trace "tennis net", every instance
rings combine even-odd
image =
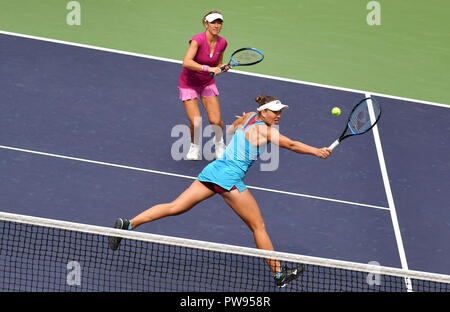
[[[362,264],[270,251],[136,232],[0,212],[0,291],[37,291],[41,292],[78,291],[104,291],[203,292],[232,292],[323,291],[327,292],[344,291],[401,291],[450,291],[450,276],[385,267],[368,264]],[[301,263],[305,265],[304,274],[283,288],[277,287],[265,259],[269,258],[278,260],[289,267]],[[109,250],[108,240],[110,236],[123,237],[119,250]]]

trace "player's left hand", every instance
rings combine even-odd
[[[236,119],[230,127],[228,128],[227,133],[230,134],[234,133],[234,132],[238,127],[240,125],[243,123],[246,113],[244,112],[243,111],[242,116],[236,115],[235,116]]]
[[[225,67],[222,71],[222,72],[226,72],[232,68],[231,66],[227,65],[225,65]]]
[[[241,119],[242,120],[245,116],[246,113],[244,112],[243,111],[242,116],[236,115],[235,116],[236,119]]]

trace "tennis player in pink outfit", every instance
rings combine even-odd
[[[220,75],[224,52],[227,46],[227,42],[224,38],[219,36],[222,27],[223,17],[221,13],[217,11],[211,11],[204,16],[202,21],[206,29],[205,32],[197,34],[189,41],[190,45],[183,59],[183,69],[179,77],[179,88],[180,98],[183,102],[190,123],[191,139],[190,149],[186,156],[188,160],[201,160],[201,148],[199,144],[199,135],[201,132],[201,116],[198,103],[199,96],[207,113],[209,122],[213,126],[215,135],[214,141],[216,158],[221,158],[225,149],[225,145],[223,139],[223,132],[224,124],[221,118],[220,105],[218,96],[219,92],[215,83],[214,75]],[[224,70],[225,72],[230,68],[227,66]]]

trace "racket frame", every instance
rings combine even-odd
[[[231,67],[240,66],[248,66],[256,64],[260,62],[264,59],[264,54],[259,50],[255,48],[247,47],[243,48],[241,48],[233,52],[228,63],[225,65],[221,66],[221,70],[223,71],[226,67],[231,65]],[[262,57],[258,60],[254,62],[248,63],[244,63],[244,64],[236,62],[233,58],[233,56],[240,52],[245,50],[251,50],[256,52],[260,54],[261,56]],[[210,72],[210,76],[214,76],[214,72]],[[231,63],[234,62],[236,63]]]
[[[254,48],[247,47],[245,48],[241,48],[233,52],[233,53],[230,58],[230,60],[227,65],[230,66],[231,64],[232,66],[232,61],[236,62],[233,65],[234,66],[247,66],[256,64],[260,62],[264,59],[264,54],[260,51],[259,50]],[[237,62],[233,59],[233,56],[242,51],[244,51],[245,50],[251,50],[256,52],[261,55],[261,58],[255,61],[254,62],[241,64],[242,63]],[[225,69],[225,66],[222,66],[221,69]]]
[[[351,136],[359,135],[364,134],[371,130],[377,123],[379,120],[381,116],[381,107],[382,106],[378,105],[380,112],[377,117],[375,121],[368,129],[363,132],[359,133],[355,133],[351,127],[350,124],[350,120],[352,116],[353,113],[360,104],[368,100],[371,100],[373,105],[374,102],[379,103],[372,97],[367,97],[363,99],[357,104],[356,104],[350,113],[345,127],[342,133],[337,140],[334,141],[329,147],[329,149],[333,150],[336,146],[340,144],[341,141]],[[347,134],[346,133],[348,129],[349,129],[351,133]]]

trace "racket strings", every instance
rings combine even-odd
[[[380,115],[381,111],[380,107],[378,103],[374,101],[370,103],[368,101],[364,101],[357,106],[353,111],[349,119],[349,123],[348,125],[352,133],[357,134],[361,134],[371,129],[378,119]],[[370,109],[373,109],[373,117],[372,119]]]
[[[232,56],[233,61],[234,61],[239,64],[248,64],[257,62],[263,57],[258,52],[251,50],[243,50],[245,51],[240,51],[236,53]]]

